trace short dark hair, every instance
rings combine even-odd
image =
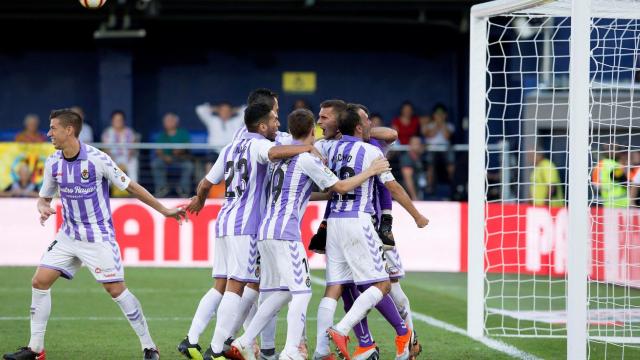
[[[354,103],[353,105],[358,108],[363,110],[367,115],[369,117],[370,117],[370,113],[369,109],[365,106],[361,104]]]
[[[259,102],[249,105],[245,111],[244,116],[245,125],[249,131],[255,132],[260,122],[266,121],[272,109],[269,105],[264,103]]]
[[[326,100],[324,101],[320,104],[320,108],[332,108],[337,117],[342,111],[346,110],[347,104],[345,101],[337,99],[329,99],[331,100]]]
[[[64,127],[71,126],[74,128],[74,133],[76,138],[78,137],[82,129],[83,121],[81,115],[77,113],[68,108],[64,108],[51,111],[49,119],[57,118]]]
[[[119,114],[120,115],[125,119],[126,119],[126,116],[123,110],[114,110],[111,114],[110,118],[113,118],[114,116]]]
[[[250,93],[247,99],[247,106],[257,103],[264,103],[270,106],[270,108],[273,108],[275,104],[275,101],[278,97],[277,93],[269,89],[265,88],[259,88],[250,92]]]
[[[360,108],[353,104],[346,105],[345,111],[340,112],[337,120],[338,128],[343,135],[353,136],[355,133],[356,126],[360,124],[361,120],[360,115],[357,113]]]
[[[315,125],[314,115],[310,110],[304,109],[298,109],[291,112],[288,117],[288,126],[290,134],[292,135],[294,139],[299,139],[303,138],[308,135]]]
[[[444,111],[442,112],[448,113],[448,109],[447,108],[443,103],[440,102],[435,104],[432,110],[432,113],[434,113],[438,111],[439,110]]]

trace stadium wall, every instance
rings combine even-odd
[[[200,214],[181,226],[174,219],[167,219],[136,200],[114,199],[111,203],[115,228],[125,264],[129,266],[193,267],[209,267],[213,258],[214,229],[215,220],[222,204],[221,200],[209,200]],[[487,252],[485,263],[488,271],[558,276],[564,276],[566,269],[567,241],[567,212],[564,208],[549,210],[545,208],[511,204],[490,204],[488,208],[487,227]],[[455,202],[416,202],[416,207],[431,219],[427,229],[417,229],[411,217],[398,206],[394,206],[394,232],[405,269],[411,271],[466,272],[467,251],[467,204]],[[625,283],[640,287],[640,269],[627,266],[640,261],[640,211],[628,210],[607,209],[593,214],[591,252],[591,273],[594,278],[608,282]],[[42,254],[53,238],[62,221],[62,212],[58,202],[57,214],[44,225],[40,227],[34,199],[1,199],[0,204],[0,222],[3,235],[0,239],[0,266],[19,265],[37,265]],[[310,203],[302,222],[302,237],[306,244],[318,225],[324,212],[324,202]],[[312,268],[324,268],[324,256],[309,253]],[[166,199],[162,202],[169,206],[182,205],[184,201],[176,199]]]

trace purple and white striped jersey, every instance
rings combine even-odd
[[[285,132],[277,131],[275,141],[276,145],[289,145],[292,143],[293,139],[291,135],[287,132]],[[242,139],[243,135],[247,133],[248,131],[245,124],[241,128],[236,131],[233,137],[233,141],[237,141],[241,139]]]
[[[265,204],[264,193],[265,180],[269,163],[268,152],[275,144],[257,133],[247,132],[239,140],[235,140],[223,148],[220,155],[206,177],[209,182],[216,184],[225,179],[225,200],[217,218],[216,229],[217,236],[242,235],[256,235]]]
[[[340,180],[316,157],[308,153],[303,153],[289,159],[280,161],[274,164],[274,170],[270,182],[271,186],[267,202],[267,209],[260,226],[258,240],[272,239],[294,241],[301,241],[300,223],[312,191],[313,182],[322,190],[329,188]],[[294,144],[301,144],[295,141]]]
[[[107,154],[91,146],[80,142],[80,151],[76,160],[68,161],[64,158],[61,151],[57,151],[48,158],[45,164],[43,184],[39,194],[42,198],[53,198],[59,190],[63,212],[63,223],[60,231],[64,231],[68,236],[77,240],[92,242],[115,241],[115,232],[113,226],[109,201],[109,182],[124,191],[129,185],[130,180],[126,173],[122,172]]]
[[[328,149],[329,153],[327,155],[329,167],[340,179],[346,179],[362,172],[363,169],[368,168],[375,159],[383,155],[379,148],[364,142],[359,138],[351,136],[343,135],[341,139],[331,145]],[[360,212],[374,214],[373,200],[374,182],[374,178],[370,178],[351,192],[341,195],[335,194],[331,202],[331,212],[329,217],[358,217]],[[383,184],[384,183],[395,180],[393,176],[390,172],[386,172],[377,176]]]

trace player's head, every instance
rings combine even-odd
[[[52,110],[50,114],[50,128],[47,134],[51,139],[51,141],[55,148],[59,150],[65,148],[68,144],[77,139],[82,128],[82,119],[80,115],[70,109],[61,109],[57,110]]]
[[[372,124],[372,123],[369,116],[370,113],[367,107],[361,104],[350,104],[358,108],[358,113],[360,116],[363,126],[363,138],[366,142],[370,140],[370,131]]]
[[[247,99],[247,106],[257,103],[266,103],[277,115],[279,108],[278,99],[278,95],[273,91],[269,89],[265,88],[259,88],[252,91],[249,95]]]
[[[362,110],[358,106],[354,104],[350,104],[346,106],[345,110],[340,113],[337,121],[340,132],[344,135],[353,136],[361,138],[364,138],[365,131],[369,132],[368,131],[367,119],[363,118],[361,115]]]
[[[230,118],[232,114],[232,107],[230,103],[229,102],[223,101],[218,104],[217,109],[218,107],[217,112],[220,118],[221,118],[226,120]]]
[[[116,110],[111,113],[111,121],[112,127],[116,129],[120,129],[124,128],[125,124],[125,115],[124,111],[120,110]]]
[[[258,102],[248,106],[244,113],[245,124],[249,132],[258,133],[262,135],[266,138],[272,141],[275,141],[276,135],[280,124],[276,112],[267,104]]]
[[[313,113],[306,109],[298,109],[291,112],[288,117],[288,122],[289,132],[295,140],[297,140],[309,145],[313,143],[315,139],[314,132],[315,125]]]
[[[323,134],[325,139],[331,139],[335,138],[338,134],[338,129],[337,120],[340,113],[345,110],[347,105],[344,101],[336,99],[323,101],[320,105],[320,108],[318,120],[318,125],[322,128]]]

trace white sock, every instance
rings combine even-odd
[[[355,301],[351,308],[340,322],[334,328],[343,334],[348,334],[353,327],[361,320],[365,317],[368,312],[383,298],[383,294],[376,286],[370,286],[367,290],[362,293]]]
[[[323,297],[319,305],[317,319],[317,339],[315,353],[322,356],[330,354],[329,340],[325,332],[333,325],[333,319],[337,304],[337,301],[331,298]]]
[[[211,288],[202,298],[200,301],[188,332],[188,339],[191,344],[197,344],[199,340],[199,337],[205,329],[215,314],[222,297],[222,295],[215,288]]]
[[[140,339],[142,349],[149,348],[157,348],[151,337],[149,331],[146,320],[144,316],[142,308],[137,298],[127,289],[117,297],[117,298],[112,299],[118,304],[128,320],[131,326]]]
[[[265,327],[260,334],[260,348],[264,350],[271,349],[275,349],[275,339],[276,335],[277,319],[279,310],[269,321]],[[269,297],[276,292],[261,292],[259,298],[259,303],[261,304],[265,302]]]
[[[246,330],[254,317],[258,307],[257,302],[254,302],[251,307],[243,323],[243,329]]]
[[[32,299],[30,311],[31,316],[30,318],[31,338],[28,346],[35,352],[38,353],[44,349],[44,339],[47,322],[49,318],[51,310],[51,298],[50,289],[43,290],[32,288]]]
[[[292,299],[289,305],[287,316],[287,335],[285,347],[285,352],[289,354],[296,354],[298,351],[298,347],[301,341],[306,322],[306,315],[308,304],[312,295],[311,293],[300,293],[292,295]]]
[[[238,308],[240,304],[241,298],[238,294],[228,291],[226,291],[223,296],[218,309],[217,315],[217,319],[211,345],[212,350],[214,353],[218,353],[222,352],[224,342],[231,334],[232,327],[237,317],[238,312]]]
[[[391,288],[390,295],[396,306],[401,316],[405,321],[405,322],[410,329],[414,329],[413,324],[412,317],[412,313],[410,307],[410,303],[408,298],[402,289],[399,282],[391,282]]]
[[[259,296],[259,292],[250,288],[245,285],[239,306],[237,312],[238,315],[232,325],[231,329],[230,336],[234,337],[240,328],[247,317],[252,307],[256,302]]]
[[[291,298],[291,293],[284,291],[278,291],[268,297],[259,307],[251,323],[243,335],[239,338],[237,340],[242,346],[247,347],[253,343],[258,335],[265,327],[274,316]]]

